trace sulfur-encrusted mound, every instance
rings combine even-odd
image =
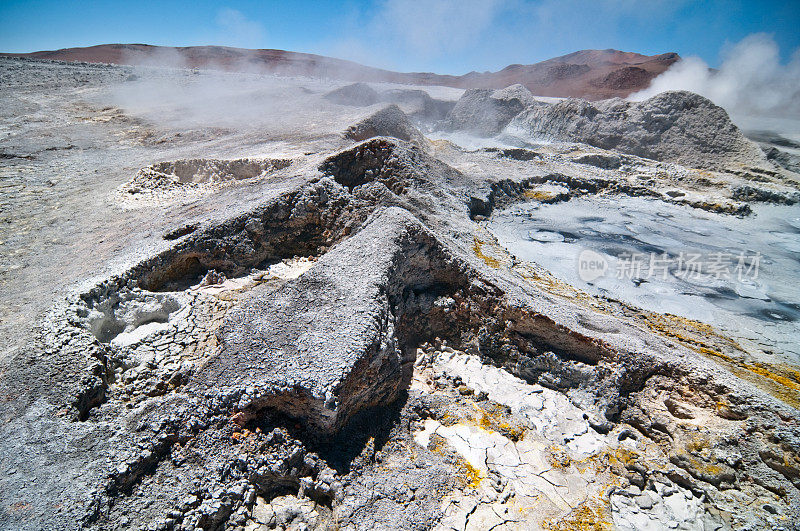
[[[328,92],[324,97],[330,101],[341,105],[358,106],[368,106],[378,102],[379,98],[378,93],[366,83],[354,83]]]
[[[748,140],[732,122],[725,110],[700,95],[685,91],[668,91],[641,102],[631,102],[616,98],[595,103],[579,99],[568,99],[552,105],[542,105],[530,107],[516,117],[509,126],[510,130],[539,140],[572,141],[661,161],[675,162],[686,166],[720,170],[770,166],[763,153],[756,144]]]
[[[393,89],[380,93],[380,100],[397,104],[407,115],[416,120],[431,122],[435,122],[444,119],[447,115],[455,106],[455,102],[442,100],[433,98],[424,90],[414,89]]]
[[[379,136],[389,136],[405,141],[412,141],[422,145],[424,138],[419,131],[409,120],[405,113],[396,105],[392,104],[378,111],[347,129],[344,135],[356,141],[360,141]]]
[[[537,104],[530,91],[521,85],[517,84],[500,90],[478,89],[467,90],[441,125],[444,130],[460,130],[481,136],[492,136],[500,132],[514,117],[527,108]]]

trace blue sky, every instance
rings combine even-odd
[[[277,48],[336,56],[391,69],[460,74],[472,70],[496,70],[512,63],[530,63],[586,48],[612,48],[649,54],[673,51],[685,56],[698,55],[712,66],[719,65],[722,52],[751,33],[766,32],[774,36],[785,62],[800,45],[800,1],[752,1],[738,0],[701,2],[686,0],[597,0],[590,2],[574,0],[485,0],[275,1],[187,2],[138,0],[125,2],[52,0],[16,1],[0,0],[0,51],[21,52],[115,42],[181,46],[212,44],[259,48]]]

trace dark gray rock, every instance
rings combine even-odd
[[[338,245],[318,261],[310,271],[276,292],[252,300],[230,314],[219,333],[222,348],[193,379],[189,388],[199,393],[219,389],[223,394],[247,388],[253,389],[251,403],[239,403],[240,409],[254,411],[265,408],[281,411],[323,432],[329,432],[342,426],[352,415],[365,408],[390,404],[407,384],[409,373],[403,371],[405,359],[398,344],[397,319],[404,317],[389,304],[410,286],[420,289],[453,279],[454,273],[443,264],[435,264],[442,252],[434,237],[405,210],[390,208],[379,213],[357,234]]]
[[[800,156],[794,154],[786,151],[781,150],[772,146],[763,148],[767,158],[771,161],[783,168],[796,173],[800,173]]]
[[[594,153],[590,153],[588,154],[582,155],[573,159],[573,161],[577,163],[590,165],[604,169],[617,169],[623,164],[623,158],[617,155]]]
[[[784,191],[779,191],[748,185],[740,185],[732,188],[731,193],[732,198],[742,201],[762,202],[792,205],[800,201],[800,192],[788,193]]]

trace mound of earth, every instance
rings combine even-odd
[[[520,83],[529,89],[534,95],[557,97],[577,97],[592,100],[596,100],[615,97],[626,97],[637,90],[637,87],[647,87],[652,79],[665,71],[681,58],[676,54],[671,53],[649,56],[609,49],[604,50],[583,50],[530,65],[511,65],[495,73],[471,73],[463,76],[481,84],[469,85],[490,88],[498,88],[515,83]]]
[[[404,112],[397,105],[393,104],[378,111],[347,129],[345,136],[356,141],[360,141],[379,136],[387,136],[406,141],[413,141],[420,145],[424,142],[424,138],[417,128],[413,126]]]
[[[327,93],[324,97],[330,101],[343,105],[358,106],[368,106],[378,102],[379,98],[378,93],[366,83],[355,83],[334,90]]]
[[[473,89],[466,91],[449,114],[442,125],[444,130],[458,130],[465,131],[482,136],[492,136],[500,132],[516,116],[526,108],[535,107],[537,103],[530,91],[518,83],[501,90]]]
[[[653,77],[651,73],[641,67],[629,66],[613,71],[601,78],[598,78],[589,82],[594,86],[618,90],[633,89],[639,86],[647,86]]]
[[[686,166],[721,170],[771,166],[757,145],[746,138],[732,122],[725,110],[700,95],[685,91],[668,91],[641,102],[629,102],[617,98],[594,103],[577,99],[570,99],[551,105],[532,106],[516,117],[510,125],[510,129],[517,129],[536,139],[562,141],[572,141],[661,161],[675,162]]]
[[[409,116],[421,121],[436,122],[445,118],[455,105],[455,102],[436,99],[432,98],[428,93],[423,90],[415,89],[393,89],[380,93],[381,101],[391,102],[399,105],[404,112]]]

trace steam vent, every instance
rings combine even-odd
[[[563,85],[572,75],[586,99],[544,97],[512,67],[469,87],[468,78],[368,78],[364,72],[312,75],[299,59],[274,72],[150,67],[80,62],[0,57],[0,213],[0,530],[506,530],[797,529],[800,512],[800,143],[775,133],[744,134],[723,108],[690,91],[665,91],[639,101],[618,98],[643,87],[678,59],[674,53],[610,63],[605,51],[567,57],[550,75]]]

